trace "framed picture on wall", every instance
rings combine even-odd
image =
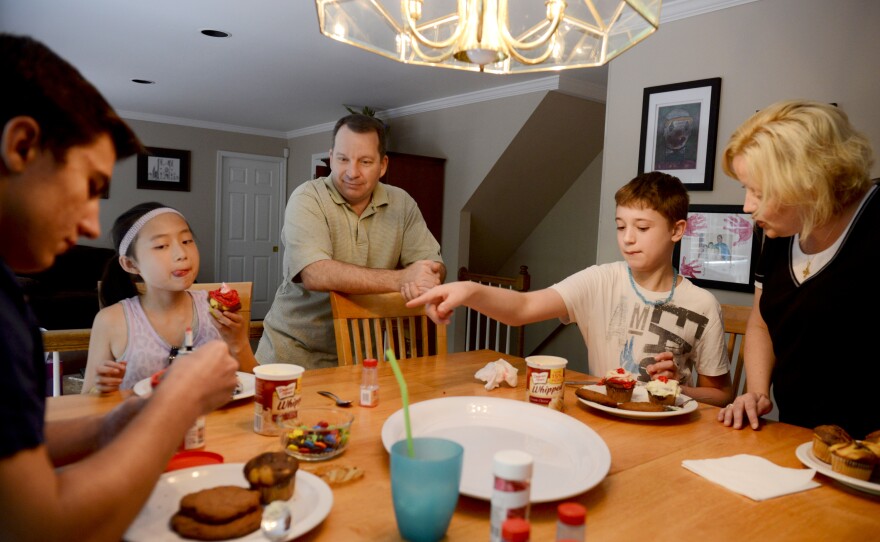
[[[761,249],[763,233],[756,225],[750,214],[743,212],[743,207],[735,205],[690,205],[688,213],[686,233],[674,250],[673,259],[681,274],[700,287],[747,292],[754,292],[754,268]]]
[[[147,147],[147,153],[139,153],[137,159],[137,189],[143,189],[182,191],[190,191],[190,151],[152,147]]]
[[[689,191],[709,191],[713,188],[721,77],[701,80],[644,88],[638,172],[661,171],[678,177]]]

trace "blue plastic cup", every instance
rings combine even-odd
[[[393,504],[399,532],[404,539],[413,542],[435,542],[444,538],[458,501],[463,459],[463,447],[454,441],[440,438],[413,438],[415,457],[409,457],[406,439],[393,443],[390,454],[390,464]]]

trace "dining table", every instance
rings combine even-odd
[[[762,457],[782,467],[805,468],[796,455],[797,447],[812,440],[811,429],[765,419],[759,430],[727,428],[716,420],[718,407],[701,403],[691,413],[658,419],[632,419],[613,415],[585,404],[575,396],[576,386],[565,386],[562,413],[594,430],[607,445],[611,459],[607,475],[586,492],[563,499],[580,503],[587,509],[587,536],[588,540],[625,541],[827,540],[880,540],[880,497],[843,484],[817,472],[814,478],[821,487],[758,502],[715,484],[681,466],[683,461],[749,454]],[[317,391],[328,390],[343,398],[354,399],[354,418],[348,447],[341,455],[323,462],[300,462],[300,468],[309,472],[327,463],[358,467],[365,475],[356,481],[331,486],[333,502],[330,512],[317,526],[296,539],[304,541],[400,541],[392,504],[389,458],[381,437],[384,422],[402,408],[402,394],[390,363],[379,362],[379,403],[372,408],[357,406],[362,367],[358,365],[306,370],[300,383],[301,406],[334,406]],[[411,406],[427,400],[459,396],[500,398],[527,402],[525,359],[490,350],[481,350],[409,359],[399,363]],[[243,463],[262,452],[282,450],[279,438],[255,433],[253,397],[228,403],[207,416],[205,449],[222,455],[226,463]],[[461,494],[445,539],[451,541],[488,541],[490,526],[490,501]],[[102,395],[66,395],[48,398],[47,420],[56,420],[106,412],[122,401],[118,393]],[[555,541],[558,502],[531,503],[531,541]],[[519,371],[515,388],[506,383],[490,390],[474,373],[501,358]],[[599,381],[593,376],[566,369],[565,380]],[[531,420],[521,419],[524,428]]]

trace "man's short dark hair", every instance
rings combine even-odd
[[[40,126],[40,147],[51,151],[57,162],[63,162],[70,147],[92,144],[101,134],[109,135],[115,148],[117,160],[134,154],[143,147],[131,128],[122,120],[96,88],[83,77],[78,70],[43,44],[29,37],[0,33],[0,72],[3,76],[4,99],[0,101],[0,128],[13,118],[23,116],[33,118]]]
[[[386,155],[386,127],[382,121],[374,117],[366,115],[355,113],[346,116],[338,120],[333,130],[332,134],[331,149],[335,144],[335,138],[340,128],[345,126],[355,133],[365,133],[374,132],[377,134],[379,142],[379,154],[381,159]]]

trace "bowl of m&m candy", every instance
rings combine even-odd
[[[295,418],[280,420],[275,421],[281,429],[281,444],[285,452],[303,461],[320,461],[335,457],[343,452],[347,446],[350,438],[351,428],[354,418],[350,411],[346,411],[330,407],[303,407],[298,410]]]

